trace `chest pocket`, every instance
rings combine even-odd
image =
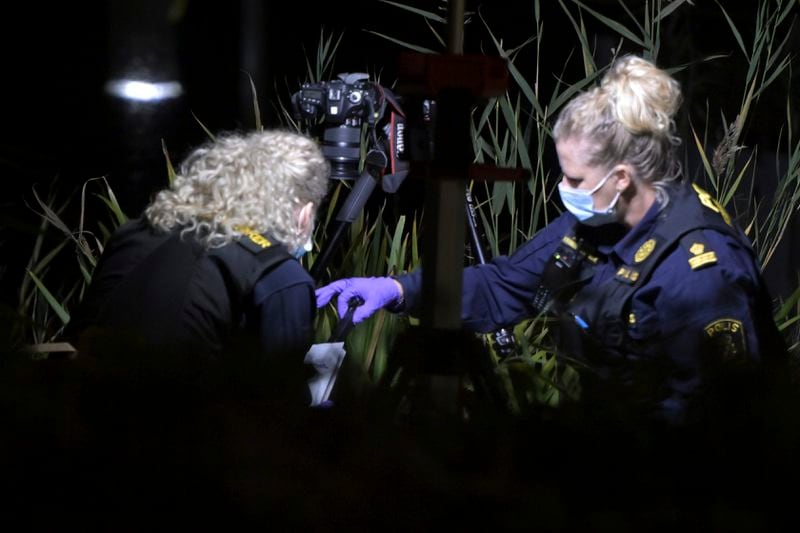
[[[634,255],[632,263],[617,266],[613,277],[603,283],[583,289],[566,305],[567,312],[581,318],[587,333],[596,337],[602,345],[634,353],[647,351],[646,346],[659,337],[661,332],[655,305],[656,293],[650,296],[644,287],[651,278],[657,266],[679,245],[687,252],[689,269],[694,270],[707,268],[716,264],[716,258],[701,230],[697,229],[680,236],[666,236],[657,232],[640,246]]]
[[[643,344],[658,338],[661,334],[661,329],[656,310],[652,307],[633,298],[629,306],[625,311],[628,315],[621,318],[626,322],[626,333],[634,344]]]

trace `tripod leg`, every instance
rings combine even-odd
[[[336,218],[337,226],[331,238],[322,249],[321,253],[310,269],[311,276],[317,282],[321,282],[333,251],[339,249],[341,241],[347,229],[357,217],[370,197],[376,185],[376,180],[370,172],[365,171],[358,179],[349,193]]]

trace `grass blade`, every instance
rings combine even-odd
[[[35,284],[47,302],[65,326],[70,321],[70,315],[66,310],[55,298],[52,294],[37,276],[29,270],[26,271]]]

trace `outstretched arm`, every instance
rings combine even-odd
[[[335,296],[337,297],[337,310],[340,317],[346,314],[349,300],[354,297],[359,297],[365,302],[356,309],[353,315],[353,323],[356,324],[366,319],[380,309],[386,307],[396,311],[403,302],[403,286],[395,279],[388,277],[358,277],[338,280],[316,290],[316,304],[318,308],[324,306]]]
[[[575,221],[561,216],[510,257],[502,256],[486,264],[467,268],[463,270],[462,317],[465,327],[475,331],[488,332],[513,324],[530,314],[530,305],[546,263],[563,235]],[[350,278],[339,280],[317,290],[317,307],[325,306],[334,296],[338,297],[337,308],[341,317],[346,310],[349,299],[357,295],[366,301],[354,314],[354,324],[362,321],[381,308],[387,308],[391,311],[405,311],[414,315],[419,309],[424,297],[422,285],[422,270],[418,269],[412,272],[392,278],[388,277]]]

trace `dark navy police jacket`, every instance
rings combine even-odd
[[[563,354],[585,360],[598,382],[642,389],[644,383],[656,414],[680,423],[693,396],[702,390],[710,364],[720,362],[736,365],[759,360],[769,352],[782,349],[772,317],[771,302],[766,293],[755,256],[745,236],[731,222],[724,210],[704,191],[694,186],[681,184],[671,188],[667,206],[656,202],[642,220],[631,230],[615,225],[592,229],[577,223],[575,217],[566,211],[510,256],[499,257],[487,264],[465,268],[463,276],[462,319],[464,327],[479,332],[489,332],[518,323],[543,311],[534,304],[548,265],[560,251],[581,248],[589,250],[577,274],[580,281],[551,302],[545,310],[558,316],[560,327],[554,328]],[[406,310],[413,312],[420,305],[422,279],[420,270],[397,277],[404,289]]]
[[[109,242],[94,272],[89,290],[68,329],[76,337],[91,327],[95,333],[105,331],[112,338],[126,338],[141,342],[142,346],[176,349],[216,357],[225,354],[233,342],[248,338],[246,349],[260,350],[264,355],[285,354],[303,356],[311,344],[315,309],[313,280],[298,261],[291,257],[279,243],[271,244],[255,235],[216,249],[206,250],[189,233],[183,236],[177,231],[166,233],[155,231],[145,220],[137,219],[120,227]]]

